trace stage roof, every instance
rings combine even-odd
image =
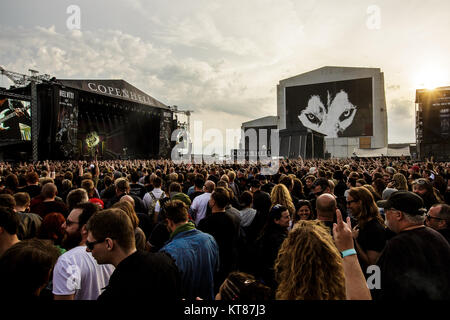
[[[169,110],[168,106],[159,101],[123,80],[106,80],[92,79],[94,80],[85,79],[81,80],[77,79],[57,79],[56,81],[60,84],[68,87],[92,93],[138,103]]]
[[[354,154],[359,157],[379,157],[383,156],[392,157],[411,156],[410,151],[410,147],[408,146],[404,146],[406,147],[398,148],[387,148],[365,149],[355,148]]]

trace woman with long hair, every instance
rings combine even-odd
[[[396,190],[402,191],[400,190],[408,191],[408,186],[406,177],[402,174],[400,173],[396,173],[395,175],[394,173],[392,180],[388,185],[388,187],[398,189]]]
[[[334,243],[329,231],[317,220],[308,221],[302,220],[297,223],[291,231],[279,250],[278,256],[275,262],[275,278],[278,283],[278,287],[275,296],[277,300],[341,300],[346,299],[344,269],[342,263],[342,258]]]
[[[292,192],[293,195],[299,199],[305,199],[303,184],[299,178],[295,177],[293,180],[294,182],[294,186]]]
[[[364,187],[350,188],[347,198],[347,207],[350,209],[352,216],[357,223],[353,230],[353,236],[355,240],[355,246],[359,259],[364,271],[367,266],[377,263],[376,262],[386,243],[386,237],[384,221],[379,212],[379,210],[370,191]]]
[[[283,184],[278,184],[273,187],[270,197],[272,205],[270,209],[271,209],[276,205],[278,204],[283,206],[287,208],[288,211],[291,218],[294,217],[295,213],[295,207],[292,201],[292,198],[287,187]]]

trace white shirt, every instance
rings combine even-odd
[[[149,209],[153,202],[153,200],[148,191],[144,196],[143,199],[144,204],[147,211]],[[160,189],[162,188],[155,188],[151,191],[157,200],[158,200],[163,198],[167,196],[164,193],[164,197],[162,197],[163,191]]]
[[[203,193],[195,198],[192,203],[190,208],[191,212],[195,213],[195,224],[198,225],[198,224],[206,215],[207,208],[211,195],[211,193]]]
[[[78,246],[68,251],[59,257],[53,272],[53,289],[52,291],[54,295],[68,295],[75,294],[75,300],[96,300],[104,288],[108,285],[109,279],[115,268],[113,265],[98,265],[90,252],[86,252],[86,246]]]

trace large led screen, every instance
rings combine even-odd
[[[27,141],[31,140],[31,112],[30,103],[31,102],[8,98],[0,98],[0,140],[27,140]]]
[[[289,130],[305,130],[309,129],[323,134],[329,138],[346,137],[373,136],[373,107],[372,78],[357,79],[313,84],[307,85],[295,86],[286,88],[286,128]]]

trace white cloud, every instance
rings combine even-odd
[[[415,131],[414,133],[415,123],[414,110],[415,106],[413,100],[404,99],[394,99],[389,102],[387,107],[388,117],[388,143],[400,143],[415,142]]]

